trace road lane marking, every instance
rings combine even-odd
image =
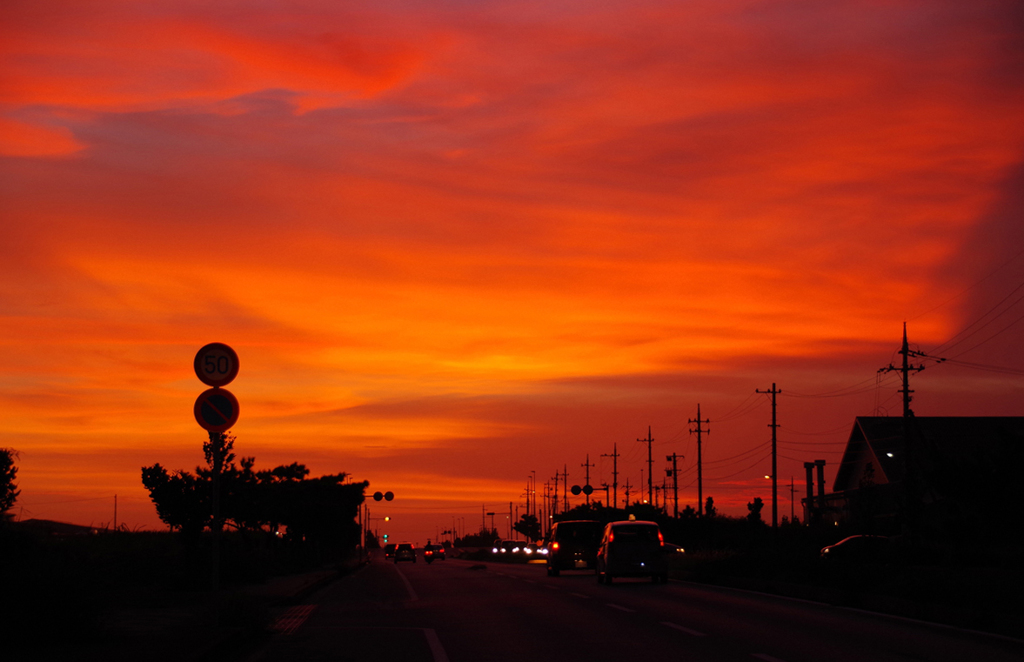
[[[299,605],[290,608],[283,613],[275,622],[272,629],[277,632],[284,635],[289,635],[295,632],[308,618],[315,609],[317,605]]]
[[[585,599],[591,599],[590,596],[578,593],[572,592],[574,593],[570,593],[570,595]]]
[[[674,623],[668,622],[661,622],[661,624],[674,629],[684,632],[693,636],[698,636],[700,637],[707,636],[706,634]]]
[[[784,662],[784,661],[769,655],[765,654],[758,653],[756,654],[752,654],[752,657],[762,660],[765,662]]]
[[[424,628],[422,630],[426,638],[433,657],[433,662],[449,662],[449,659],[434,629]]]
[[[635,613],[635,610],[619,605],[612,603],[606,603],[606,606],[622,611],[631,613]]]
[[[412,602],[418,601],[418,596],[409,581],[397,566],[396,563],[395,568],[396,572],[398,573],[404,583],[409,595],[409,600]]]

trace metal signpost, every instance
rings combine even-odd
[[[212,485],[212,512],[213,520],[211,528],[213,553],[212,566],[212,583],[214,592],[219,591],[219,540],[221,527],[220,512],[220,478],[222,467],[225,433],[237,422],[239,415],[239,402],[232,393],[221,387],[231,382],[237,375],[239,368],[238,356],[232,348],[222,343],[210,343],[199,349],[194,360],[194,371],[201,382],[212,387],[200,394],[194,405],[193,414],[198,424],[209,433],[213,462]]]

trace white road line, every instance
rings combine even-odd
[[[289,635],[295,632],[308,618],[315,609],[317,605],[299,605],[290,608],[275,621],[272,629],[281,634],[285,635]]]
[[[432,654],[434,662],[449,662],[449,659],[434,629],[424,628],[423,631],[426,638]]]
[[[626,607],[611,603],[606,603],[606,606],[622,611],[631,613],[635,613],[635,610]]]
[[[418,601],[418,596],[413,588],[411,584],[405,576],[397,566],[396,563],[395,568],[402,580],[408,592],[410,601]]]
[[[666,626],[683,632],[691,635],[700,637],[707,636],[706,634],[674,623],[668,622],[661,622],[661,624]]]
[[[758,654],[752,654],[752,657],[762,660],[765,662],[784,662],[784,661],[769,655],[757,653]]]
[[[572,592],[574,593],[570,593],[570,595],[585,599],[591,599],[590,596],[578,593]]]

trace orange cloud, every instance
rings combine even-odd
[[[604,4],[600,10],[478,3],[451,15],[431,6],[353,10],[311,2],[286,12],[172,4],[67,5],[61,13],[18,2],[1,29],[6,81],[0,93],[3,209],[0,213],[0,400],[1,444],[26,447],[25,494],[97,487],[90,466],[121,494],[139,493],[137,464],[191,467],[200,460],[190,405],[201,388],[190,372],[192,353],[207,341],[229,342],[242,355],[242,372],[231,388],[242,401],[238,449],[264,463],[308,461],[315,472],[351,471],[356,478],[399,485],[418,509],[477,511],[476,501],[513,501],[526,474],[576,464],[619,441],[632,447],[649,423],[665,447],[691,455],[686,420],[697,401],[715,418],[776,381],[788,391],[816,392],[868,381],[846,404],[790,402],[785,425],[832,431],[844,420],[892,405],[893,385],[869,383],[899,341],[900,322],[909,318],[915,342],[938,345],[1004,295],[997,277],[970,291],[971,307],[950,299],[1006,260],[1016,227],[1024,100],[1003,2],[948,5],[834,3],[820,7],[720,2]],[[939,370],[922,373],[921,408],[1017,413],[1012,396],[968,378],[953,388]],[[764,442],[766,422],[756,409],[722,424],[707,452],[724,459]],[[743,514],[763,472],[754,459],[719,471],[716,499]],[[116,447],[150,450],[109,476],[96,455]],[[626,469],[635,485],[644,462],[633,449]]]

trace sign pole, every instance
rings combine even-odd
[[[213,590],[216,596],[220,588],[220,537],[222,526],[220,509],[222,468],[224,456],[225,434],[238,420],[239,412],[238,402],[234,395],[222,387],[233,381],[238,372],[239,364],[237,353],[230,347],[222,343],[208,343],[197,352],[193,364],[196,375],[202,383],[212,387],[199,395],[194,406],[194,416],[199,425],[208,431],[212,459],[211,494],[212,519],[211,526],[212,557],[211,580]]]
[[[220,534],[221,530],[220,513],[220,482],[222,467],[222,447],[224,433],[210,431],[209,435],[213,459],[212,490],[211,500],[212,506],[212,521],[211,525],[212,543],[212,573],[211,577],[213,590],[215,593],[219,592],[220,584]]]

